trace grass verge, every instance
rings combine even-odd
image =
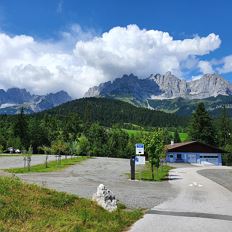
[[[52,161],[48,162],[48,166],[46,169],[45,164],[46,163],[31,166],[30,171],[29,171],[27,167],[23,168],[12,168],[4,170],[7,171],[11,173],[19,173],[44,172],[49,172],[58,171],[63,169],[71,165],[73,165],[85,160],[89,158],[88,156],[77,156],[79,157],[69,158],[65,159],[65,158],[61,160],[61,164],[58,164],[57,161]]]
[[[19,153],[19,154],[12,153],[14,154],[4,153],[0,153],[0,157],[23,157],[23,154]],[[37,156],[41,156],[39,155],[44,156],[46,155],[43,154],[34,154]]]
[[[23,155],[19,154],[6,154],[2,153],[1,152],[0,157],[20,157]]]
[[[35,185],[27,184],[16,178],[4,177],[0,177],[0,231],[7,231],[38,232],[42,231],[47,232],[77,232],[83,231],[87,232],[98,231],[106,231],[114,232],[123,231],[140,218],[143,214],[141,210],[134,210],[128,211],[120,207],[117,211],[110,213],[98,206],[92,201],[72,195],[40,187]]]
[[[154,180],[152,179],[152,175],[151,168],[149,162],[146,162],[145,166],[143,168],[139,168],[136,172],[136,174],[135,176],[137,180],[155,181],[157,181],[167,180],[168,175],[169,171],[170,170],[174,168],[167,165],[161,166],[159,169],[157,174],[157,170],[155,167],[154,174]]]
[[[188,141],[189,140],[188,133],[182,132],[179,133],[179,135],[182,143],[183,142]]]
[[[150,133],[149,131],[142,130],[128,129],[123,129],[124,131],[128,133],[129,136],[135,136],[143,134]]]

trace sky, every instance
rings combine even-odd
[[[156,73],[165,74],[168,70],[180,78],[188,80],[197,79],[207,73],[217,73],[232,82],[232,32],[231,28],[232,18],[231,12],[232,6],[232,1],[228,0],[161,0],[32,0],[0,0],[0,88],[5,89],[12,87],[25,88],[35,94],[45,94],[65,89],[74,98],[80,98],[91,87],[107,81],[111,81],[125,74],[133,73],[141,78],[145,78]]]

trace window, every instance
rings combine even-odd
[[[201,155],[200,158],[218,158],[218,156],[210,156],[204,155],[206,156]]]

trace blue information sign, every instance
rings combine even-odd
[[[137,144],[135,145],[136,149],[136,154],[139,155],[143,155],[144,153],[144,144]]]

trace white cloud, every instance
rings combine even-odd
[[[203,74],[214,73],[213,67],[212,66],[210,62],[206,61],[199,61],[198,66],[200,70]]]
[[[67,91],[74,97],[81,97],[88,88],[105,81],[111,80],[124,74],[133,73],[140,76],[145,77],[153,73],[163,73],[170,71],[181,76],[183,68],[192,68],[197,63],[195,57],[201,56],[209,53],[219,47],[221,42],[219,36],[212,33],[205,37],[201,37],[197,36],[190,39],[180,40],[176,40],[167,33],[162,31],[141,29],[134,25],[130,25],[126,27],[116,27],[98,37],[94,31],[83,31],[79,25],[73,25],[68,32],[62,32],[60,41],[39,41],[30,36],[22,35],[14,36],[10,36],[4,33],[0,33],[0,88],[8,88],[14,86],[26,88],[34,93],[40,94],[62,89]],[[206,65],[203,61],[198,64],[203,70]]]
[[[84,64],[102,69],[107,76],[112,76],[119,75],[123,73],[128,73],[135,72],[139,75],[145,75],[156,72],[164,73],[168,70],[178,75],[181,73],[181,64],[189,58],[193,56],[201,55],[205,55],[219,47],[221,42],[218,35],[211,34],[206,37],[195,37],[191,39],[179,40],[175,40],[166,32],[151,30],[141,30],[135,25],[130,25],[126,27],[116,27],[105,33],[100,37],[96,37],[92,40],[85,42],[79,41],[76,45],[75,54],[82,59]]]
[[[192,80],[191,78],[192,81],[198,80],[203,76],[201,75],[195,75],[197,76],[192,76]]]
[[[222,64],[222,67],[218,67],[217,70],[218,72],[223,73],[227,73],[232,72],[232,55],[230,55],[225,57],[220,61],[217,63]]]

